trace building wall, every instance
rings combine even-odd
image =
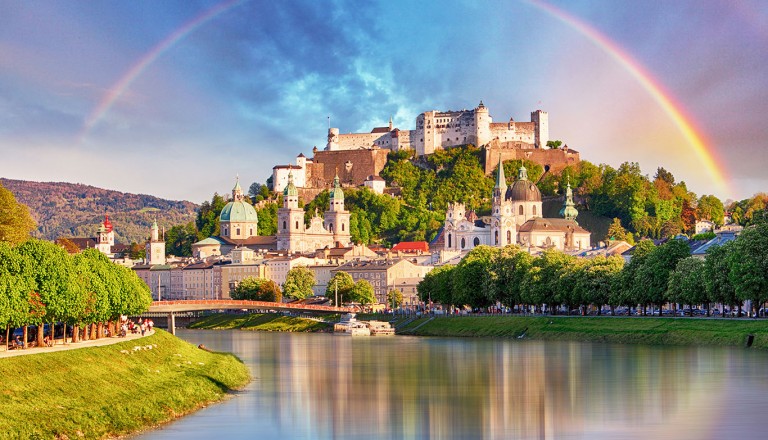
[[[510,142],[507,143],[495,141],[485,148],[485,173],[490,174],[498,164],[500,154],[503,161],[514,160],[529,160],[549,168],[550,172],[558,173],[567,166],[572,165],[577,165],[580,161],[580,156],[577,151],[568,149],[547,149],[521,148],[520,143]]]

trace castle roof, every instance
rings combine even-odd
[[[392,130],[388,127],[376,127],[372,129],[371,133],[387,133],[391,131]]]

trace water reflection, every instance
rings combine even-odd
[[[764,371],[768,355],[756,351],[597,345],[593,344],[467,339],[411,338],[356,338],[330,335],[192,331],[182,334],[187,340],[236,353],[250,366],[255,379],[246,392],[221,405],[214,406],[140,438],[308,438],[325,439],[382,438],[386,439],[423,438],[609,438],[764,438],[760,417],[768,411],[768,376]]]

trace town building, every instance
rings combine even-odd
[[[434,267],[430,266],[421,266],[413,263],[408,259],[403,258],[398,260],[390,260],[350,261],[330,271],[334,273],[340,271],[348,273],[354,281],[365,280],[372,285],[377,302],[381,304],[387,304],[387,293],[396,288],[406,288],[413,283],[415,279],[422,279]]]

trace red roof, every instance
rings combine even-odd
[[[416,242],[401,242],[396,244],[392,249],[393,251],[414,252],[422,251],[423,252],[429,252],[429,244],[425,241],[418,241]]]
[[[103,225],[107,231],[105,232],[112,232],[113,228],[113,226],[109,219],[109,217],[107,213]]]

